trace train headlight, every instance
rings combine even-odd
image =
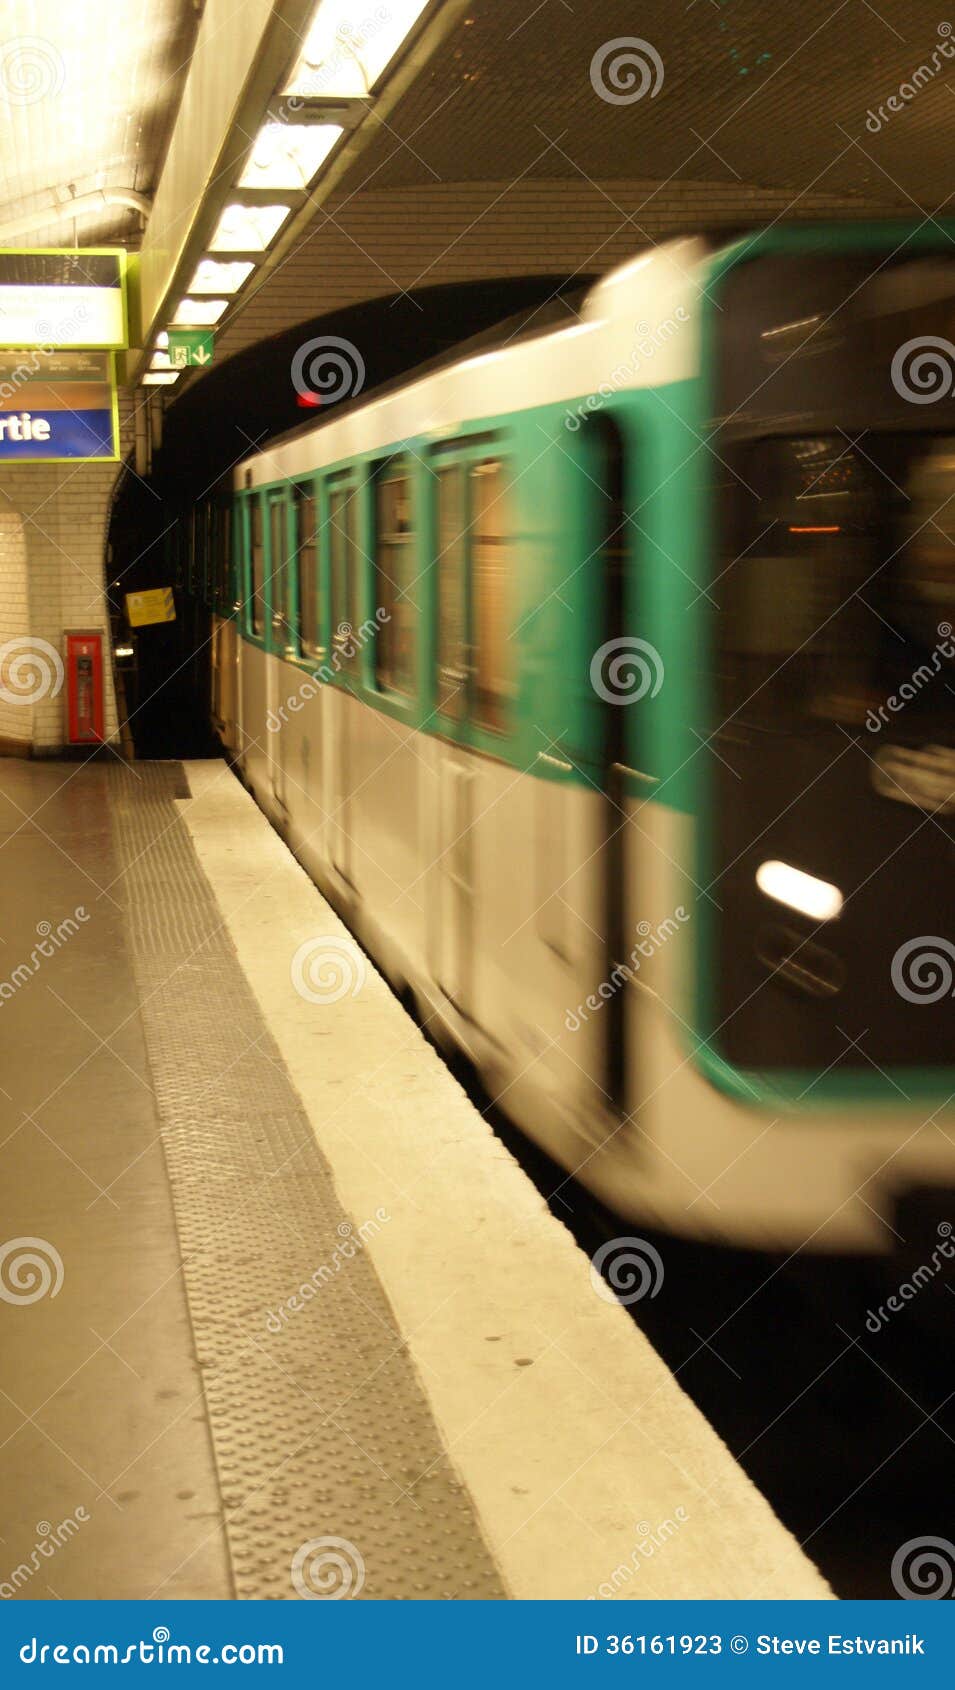
[[[779,860],[770,860],[761,864],[756,873],[756,881],[759,888],[765,895],[815,920],[830,920],[839,916],[845,900],[839,888]]]

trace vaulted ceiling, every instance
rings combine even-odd
[[[177,107],[200,12],[193,0],[4,0],[0,17],[0,245],[55,246],[138,243],[143,219],[136,200],[149,198],[157,180]],[[31,225],[18,234],[16,226],[30,219]]]

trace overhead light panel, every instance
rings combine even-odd
[[[142,377],[142,385],[170,385],[178,379],[180,371],[150,371]]]
[[[164,350],[168,348],[168,332],[164,330],[156,335],[155,342],[156,347]]]
[[[290,213],[290,206],[266,204],[247,205],[236,202],[225,206],[209,245],[209,250],[215,252],[264,252]]]
[[[259,132],[239,183],[240,188],[303,189],[307,187],[343,132],[342,126],[334,124],[285,124],[267,121]]]
[[[304,46],[285,93],[317,98],[328,96],[355,97],[366,95],[392,60],[429,0],[393,0],[370,15],[368,0],[321,0],[306,36]]]
[[[230,294],[236,292],[242,285],[254,268],[254,263],[246,261],[225,261],[210,259],[202,259],[198,265],[189,286],[190,293],[211,294],[219,293]]]
[[[227,307],[228,300],[221,298],[197,298],[187,295],[180,302],[173,319],[174,324],[189,326],[203,326],[215,324]]]
[[[156,349],[152,355],[150,365],[151,369],[170,369],[172,366],[168,350],[162,349]]]

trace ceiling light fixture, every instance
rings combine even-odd
[[[370,92],[424,10],[429,0],[393,0],[370,15],[368,0],[321,0],[306,35],[304,45],[291,79],[283,92],[308,98],[364,96]]]
[[[343,132],[342,126],[335,124],[285,124],[268,120],[260,130],[239,181],[239,188],[301,190],[307,187]]]
[[[287,205],[264,204],[254,206],[234,202],[225,206],[209,244],[209,250],[213,252],[264,252],[292,209]]]

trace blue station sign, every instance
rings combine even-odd
[[[68,352],[37,348],[30,350],[0,352],[0,461],[114,459],[119,455],[115,386],[110,352]]]

